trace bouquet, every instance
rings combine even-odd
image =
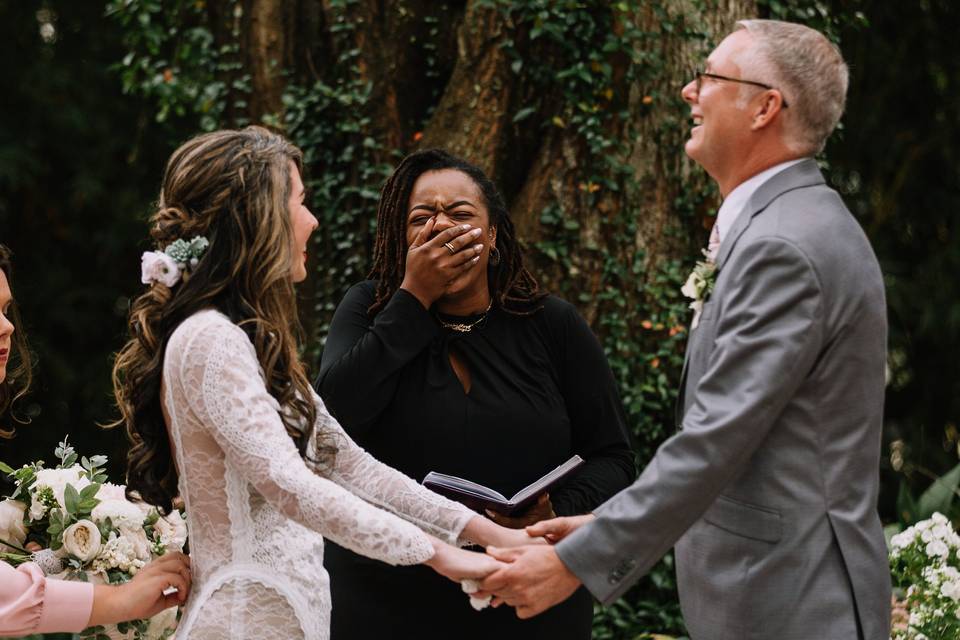
[[[0,504],[0,559],[15,566],[28,561],[35,561],[49,577],[58,579],[87,581],[99,584],[119,584],[130,580],[146,563],[168,551],[182,551],[186,540],[186,527],[181,513],[175,509],[165,517],[147,503],[127,500],[125,486],[108,483],[103,467],[108,459],[101,455],[79,458],[65,438],[54,451],[60,464],[48,470],[41,460],[15,470],[0,462],[0,470],[14,478],[15,492]],[[163,639],[173,636],[179,612],[177,607],[172,607],[150,619],[86,628],[79,637],[97,640],[116,639],[132,640]],[[30,542],[37,542],[44,550],[32,554],[23,547]]]
[[[894,586],[905,591],[905,600],[895,604],[892,640],[952,640],[960,637],[960,538],[948,519],[940,513],[934,513],[930,519],[922,521],[893,536],[890,541],[890,562]]]

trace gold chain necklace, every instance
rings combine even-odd
[[[485,320],[489,311],[492,307],[492,297],[487,307],[478,319],[470,323],[450,323],[437,316],[437,320],[444,328],[463,333],[467,333],[472,331],[472,329]]]

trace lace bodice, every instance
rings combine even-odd
[[[323,536],[366,556],[392,564],[417,564],[431,558],[434,551],[427,532],[453,544],[474,513],[425,489],[411,479],[373,459],[347,436],[314,393],[318,416],[313,429],[329,432],[338,449],[334,463],[309,469],[282,424],[279,404],[267,391],[252,343],[243,331],[221,313],[208,309],[186,319],[171,336],[166,350],[163,375],[163,405],[179,472],[179,488],[186,505],[194,585],[177,638],[328,638],[330,608],[328,579],[322,564]]]

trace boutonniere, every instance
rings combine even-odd
[[[705,260],[697,262],[686,282],[681,289],[681,293],[692,300],[688,307],[694,311],[694,315],[691,325],[691,330],[695,330],[698,326],[700,317],[705,303],[714,289],[717,271],[716,264],[708,252],[704,251]]]

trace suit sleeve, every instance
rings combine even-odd
[[[799,248],[782,238],[766,237],[755,240],[731,257],[720,277],[728,278],[724,299],[717,301],[717,332],[705,373],[695,387],[693,401],[683,420],[681,431],[663,443],[638,480],[595,511],[597,519],[579,529],[555,547],[560,558],[601,602],[611,603],[654,565],[707,509],[752,456],[815,363],[823,342],[822,289],[813,265]]]
[[[402,368],[426,348],[439,330],[431,315],[413,295],[403,289],[399,289],[371,323],[367,310],[374,300],[374,284],[363,281],[349,290],[335,312],[321,361],[320,372],[316,382],[317,390],[330,412],[354,438],[373,428],[379,417],[393,399]]]
[[[562,393],[571,424],[573,452],[582,456],[587,461],[577,474],[551,495],[551,502],[557,515],[575,515],[589,512],[629,485],[635,477],[634,456],[629,444],[624,413],[613,376],[600,344],[588,325],[572,305],[566,306],[560,325],[560,347],[563,355],[560,360]]]

